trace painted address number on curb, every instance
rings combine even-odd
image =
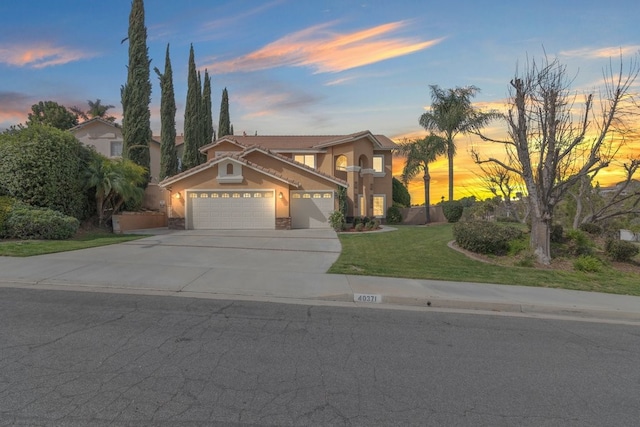
[[[376,303],[381,303],[382,301],[382,296],[377,294],[354,294],[354,302]]]

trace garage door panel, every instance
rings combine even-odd
[[[329,227],[328,219],[331,212],[335,210],[334,192],[330,191],[291,191],[291,212],[292,228],[325,228]]]
[[[275,199],[273,190],[258,190],[237,192],[229,191],[201,190],[197,191],[187,191],[188,196],[189,228],[198,229],[275,229]]]

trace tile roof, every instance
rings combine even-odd
[[[267,168],[245,159],[244,156],[254,151],[259,151],[304,170],[328,180],[343,186],[348,186],[347,182],[339,178],[324,173],[287,157],[273,152],[257,144],[252,146],[246,146],[244,150],[236,153],[226,153],[207,162],[180,173],[171,177],[167,178],[159,184],[163,187],[170,184],[192,175],[201,170],[209,168],[223,160],[228,159],[232,159],[244,164],[254,169],[275,177],[297,187],[301,185],[299,182],[295,181],[270,168]]]
[[[272,169],[261,166],[242,157],[240,152],[239,154],[233,153],[234,154],[229,153],[210,160],[171,177],[167,178],[160,183],[160,186],[164,187],[194,174],[202,170],[207,169],[224,160],[230,159],[234,160],[260,172],[270,175],[278,179],[288,183],[298,188],[301,184],[296,181],[286,177],[280,173]]]
[[[348,183],[341,179],[322,172],[308,166],[302,163],[296,161],[290,158],[274,152],[256,144],[252,146],[246,148],[239,156],[243,156],[249,153],[257,150],[272,156],[280,160],[293,165],[299,168],[324,178],[342,185],[347,187]]]
[[[243,146],[252,146],[257,145],[270,150],[286,151],[287,150],[301,150],[329,146],[352,141],[365,137],[371,137],[383,149],[393,149],[397,147],[396,144],[387,137],[383,135],[373,135],[368,130],[346,135],[260,135],[256,136],[244,135],[230,135],[220,139],[210,144],[205,145],[201,149],[206,150],[217,143],[225,139],[234,141]]]

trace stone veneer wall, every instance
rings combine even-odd
[[[291,228],[291,217],[278,217],[280,218],[276,218],[276,229],[279,230],[290,230]]]
[[[178,230],[184,230],[185,228],[185,218],[175,217],[171,218],[168,218],[168,227],[169,229]]]

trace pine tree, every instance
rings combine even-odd
[[[131,160],[147,169],[147,179],[150,165],[149,140],[151,140],[150,115],[149,107],[151,95],[150,68],[150,60],[148,54],[144,7],[143,0],[133,0],[129,20],[128,38],[129,44],[129,57],[127,83],[121,88],[121,93],[123,109],[123,158]]]
[[[204,125],[204,144],[208,144],[215,139],[215,135],[213,127],[212,109],[211,96],[211,79],[209,75],[207,70],[205,69],[204,83],[202,100],[203,104],[202,111],[203,109]]]
[[[218,137],[221,138],[227,135],[231,135],[231,129],[229,109],[229,104],[227,88],[225,87],[222,94],[218,131]]]
[[[188,88],[185,108],[184,135],[183,171],[199,165],[199,154],[198,150],[203,128],[199,125],[200,121],[199,113],[200,107],[200,89],[195,62],[193,45],[191,45],[189,60],[188,83]]]
[[[175,175],[178,171],[178,163],[177,152],[175,142],[176,138],[175,119],[176,110],[175,97],[173,83],[172,69],[168,44],[166,49],[165,68],[163,73],[156,67],[154,69],[160,80],[161,94],[161,141],[160,180]]]

